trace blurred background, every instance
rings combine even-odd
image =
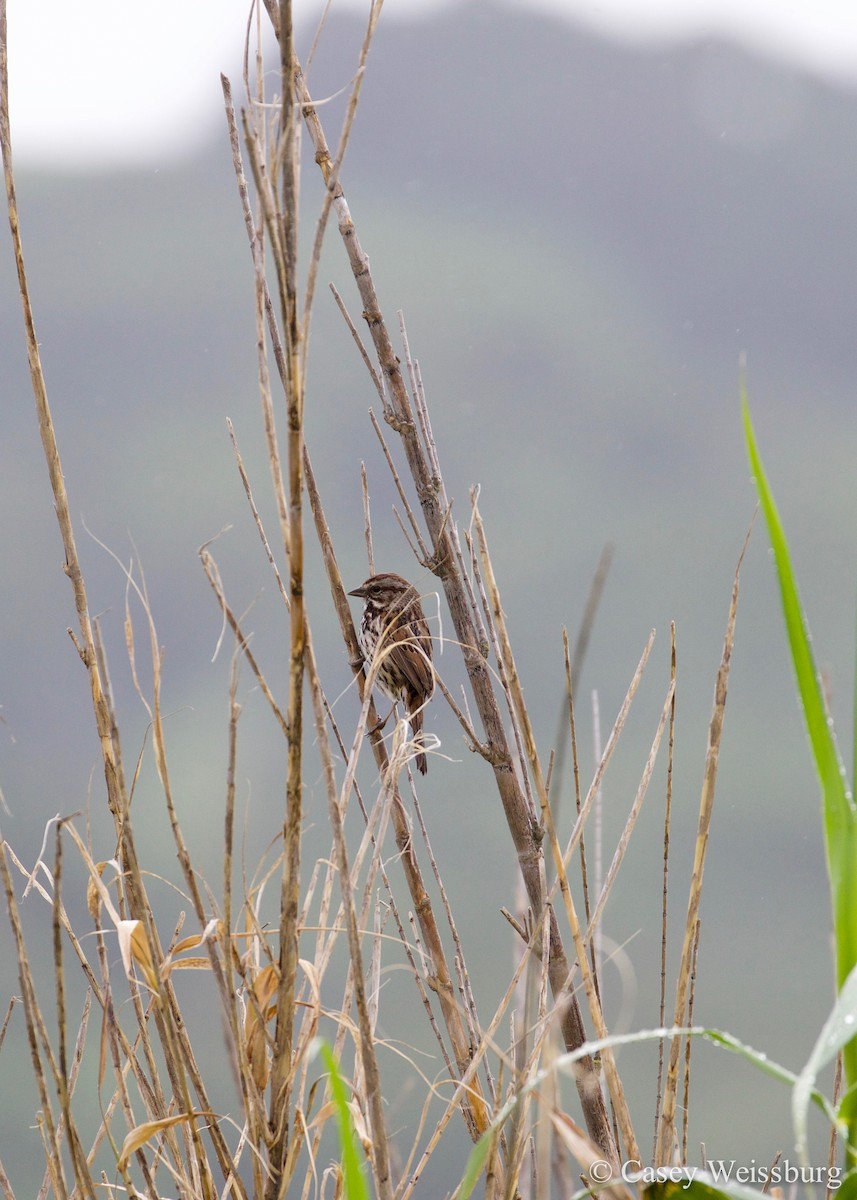
[[[672,882],[674,966],[685,907],[711,703],[737,557],[756,505],[742,441],[737,389],[742,352],[761,449],[790,539],[816,649],[840,732],[852,722],[857,314],[857,17],[844,6],[685,4],[388,3],[372,51],[342,182],[390,324],[403,309],[458,520],[467,523],[469,489],[477,483],[511,633],[545,761],[555,739],[563,695],[562,627],[574,638],[603,545],[616,547],[577,697],[582,777],[588,785],[595,757],[594,690],[606,739],[651,629],[656,646],[603,791],[606,857],[632,803],[669,681],[670,622],[677,623],[678,674]],[[213,536],[228,595],[278,698],[287,695],[287,622],[253,528],[225,429],[230,416],[273,544],[276,534],[256,387],[252,271],[227,143],[219,71],[240,99],[245,6],[191,3],[130,14],[119,6],[9,3],[9,55],[19,211],[38,335],[93,614],[101,614],[128,762],[144,756],[133,807],[140,851],[167,880],[180,879],[147,739],[147,713],[134,691],[124,645],[125,574],[117,561],[143,569],[163,657],[172,785],[188,841],[214,887],[221,876],[229,648],[213,659],[222,621],[196,553]],[[757,520],[745,564],[704,899],[695,1020],[725,1029],[798,1071],[832,1002],[828,900],[816,781],[796,700],[765,530]],[[51,815],[87,810],[97,858],[114,853],[85,675],[65,628],[76,623],[31,396],[13,258],[6,237],[0,253],[0,507],[0,615],[0,777],[3,835],[29,869]],[[377,397],[325,286],[320,287],[312,326],[306,434],[343,573],[354,587],[366,576],[359,463],[370,476],[378,567],[407,574],[426,593],[435,581],[413,561],[392,514],[393,491],[366,412]],[[419,792],[488,1020],[518,951],[497,909],[519,905],[515,862],[489,772],[467,752],[451,714],[436,702],[426,723],[443,743]],[[604,923],[628,957],[634,988],[607,967],[608,1015],[625,1029],[657,1025],[664,754]],[[788,1093],[743,1063],[696,1046],[690,1148],[704,1140],[708,1156],[764,1164],[792,1147]],[[248,875],[282,826],[286,747],[247,670],[241,675],[240,794]],[[0,1053],[2,1160],[23,1196],[41,1158],[20,1012]],[[334,3],[308,77],[334,145],[366,22],[362,9]],[[309,538],[308,587],[323,681],[349,742],[357,706],[318,554]],[[619,1057],[644,1151],[654,1115],[653,1051]],[[390,978],[386,1036],[415,1039],[412,988]],[[330,230],[320,280],[335,282],[359,323],[360,307],[335,230]],[[323,787],[308,776],[308,848],[327,853]],[[19,991],[11,935],[0,923],[0,1003]],[[446,1168],[430,1182],[440,1194],[460,1179],[467,1147],[456,1129]],[[301,199],[309,239],[322,190],[309,154]],[[34,938],[50,928],[47,907],[31,894],[24,915]],[[422,1095],[401,1082],[402,1139]],[[318,13],[302,8],[298,48],[306,56]],[[184,902],[164,883],[161,898],[168,929]],[[450,646],[438,663],[453,682],[461,675]],[[141,676],[148,636],[135,606]],[[560,820],[567,826],[572,784],[564,782]],[[819,1121],[816,1162],[827,1152]]]

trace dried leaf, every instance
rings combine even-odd
[[[316,1115],[308,1124],[308,1129],[315,1129],[324,1125],[336,1112],[336,1106],[332,1100],[324,1104]]]
[[[161,979],[163,979],[174,970],[187,969],[211,969],[211,961],[207,957],[195,956],[175,961],[166,961],[161,969]]]
[[[210,1112],[196,1111],[192,1113],[180,1114],[157,1120],[144,1122],[130,1130],[125,1139],[120,1153],[117,1166],[121,1169],[126,1166],[130,1157],[153,1137],[160,1132],[181,1123],[201,1118],[206,1119],[214,1118],[216,1114]]]
[[[212,919],[207,924],[202,934],[195,934],[182,939],[177,943],[162,965],[160,974],[162,981],[175,969],[183,968],[204,969],[210,967],[210,959],[197,956],[176,962],[176,956],[189,949],[195,949],[213,940],[217,940],[221,936],[223,929],[222,921],[218,919]]]
[[[278,968],[271,963],[260,971],[251,985],[256,1004],[248,1003],[245,1019],[245,1041],[248,1060],[254,1080],[260,1091],[264,1090],[268,1077],[268,1059],[264,1025],[276,1010],[270,1007],[270,1002],[276,993],[280,977]]]
[[[202,934],[188,936],[177,943],[172,952],[173,957],[186,950],[196,948],[220,937],[223,931],[223,922],[219,919],[212,919],[207,924]]]
[[[372,1148],[372,1143],[366,1123],[364,1115],[356,1099],[352,1097],[348,1104],[350,1110],[355,1131],[362,1145],[364,1151],[367,1157],[371,1158]]]
[[[87,884],[87,891],[86,898],[88,911],[93,921],[97,920],[99,913],[101,900],[99,890],[91,876]],[[108,864],[108,861],[100,861],[94,865],[100,879],[104,872]]]
[[[159,993],[158,978],[145,930],[140,920],[119,920],[116,925],[120,951],[127,977],[132,978],[132,964],[136,964],[140,969],[145,984],[155,994]]]

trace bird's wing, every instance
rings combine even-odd
[[[408,618],[404,616],[397,621],[398,627],[405,640],[396,640],[391,651],[391,656],[396,666],[407,681],[411,691],[421,697],[430,695],[434,688],[434,676],[431,664],[432,644],[428,625],[424,618]]]

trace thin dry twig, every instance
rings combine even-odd
[[[671,622],[671,644],[670,675],[673,688],[673,694],[670,712],[664,827],[661,939],[660,990],[658,1022],[659,1027],[664,1027],[666,1018],[667,929],[669,861],[675,728],[677,663],[675,622]],[[664,1060],[664,1042],[659,1040],[655,1112],[655,1125],[653,1137],[652,1161],[655,1161],[658,1125],[657,1115],[661,1109]]]
[[[422,538],[421,532],[414,515],[383,433],[374,412],[370,406],[369,417],[372,425],[378,439],[398,493],[405,509],[412,533],[419,547],[419,552],[417,556],[422,565],[426,565],[429,561],[431,556]],[[404,526],[400,519],[400,524],[404,533]]]
[[[329,286],[335,301],[351,334],[380,399],[382,408],[386,407],[386,399],[381,381],[340,294],[332,281]]]
[[[569,731],[569,739],[572,751],[575,809],[578,819],[580,815],[582,805],[575,721],[573,675],[567,631],[564,627],[562,632]],[[583,898],[585,919],[588,927],[591,920],[591,906],[584,833],[582,829],[579,842],[581,887]],[[596,989],[600,988],[595,941],[590,942],[590,957]],[[556,824],[556,813],[550,788],[548,794],[550,808]]]
[[[689,1121],[689,1098],[690,1090],[692,1037],[686,1036],[683,1077],[682,1117],[681,1162],[687,1163]],[[688,1025],[692,1027],[695,995],[695,989],[701,926],[700,918],[697,918],[693,944],[693,949],[688,1000]]]
[[[255,501],[247,472],[237,444],[232,421],[227,417],[227,428],[244,490],[264,550],[270,566],[274,574],[281,597],[287,610],[289,606],[289,597],[271,548]]]
[[[214,592],[225,618],[233,632],[237,644],[251,668],[262,692],[268,702],[285,738],[289,739],[289,728],[288,719],[278,706],[244,634],[239,623],[226,599],[217,565],[207,547],[211,543],[207,543],[200,547],[198,553],[207,578]]]
[[[566,691],[576,695],[582,670],[598,610],[615,550],[613,543],[607,543],[603,548],[591,582],[567,674],[571,676],[567,682]],[[556,815],[558,792],[561,787],[567,746],[568,723],[565,702],[560,707],[556,736],[557,758],[554,791],[550,795],[552,809]]]
[[[708,744],[701,796],[693,867],[674,1011],[674,1027],[681,1027],[686,1012],[703,876],[713,809],[719,752],[722,736],[730,665],[736,625],[740,570],[750,535],[748,529],[736,568],[721,659],[716,678],[713,708],[708,735]],[[655,1166],[671,1163],[675,1139],[675,1114],[677,1099],[679,1062],[681,1047],[680,1039],[672,1038],[658,1132]]]
[[[364,525],[364,535],[366,543],[368,568],[370,577],[375,574],[374,553],[373,546],[368,482],[365,463],[361,462],[361,488],[363,503]]]

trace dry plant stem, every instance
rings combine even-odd
[[[535,1135],[535,1149],[537,1169],[537,1185],[536,1200],[550,1200],[551,1190],[551,1161],[553,1148],[552,1141],[552,1122],[547,1118],[549,1114],[557,1112],[561,1109],[556,1073],[550,1069],[556,1056],[555,1050],[549,1039],[545,1047],[544,1063],[549,1073],[537,1093],[538,1116]],[[565,1194],[573,1194],[571,1190]]]
[[[512,1014],[510,1033],[512,1080],[512,1091],[518,1094],[519,1101],[510,1117],[511,1130],[507,1138],[510,1181],[519,1181],[528,1142],[534,1159],[537,1198],[544,1195],[544,1179],[550,1179],[539,1170],[549,1159],[551,1139],[540,1119],[540,1108],[546,1090],[553,1091],[555,1080],[551,1075],[551,1065],[556,1056],[552,1043],[547,1039],[547,948],[549,941],[547,923],[548,915],[545,911],[540,942],[542,950],[540,962],[533,955],[529,959],[524,981],[523,1016],[515,1022],[516,1014]],[[530,1094],[524,1090],[537,1061],[544,1063],[546,1088]],[[531,1112],[534,1108],[537,1115],[533,1137]],[[554,1038],[559,1039],[558,1027],[554,1024],[551,1029]],[[528,1053],[528,1044],[532,1039],[532,1046]]]
[[[571,857],[582,837],[585,825],[599,794],[605,774],[611,760],[647,664],[655,638],[655,632],[652,630],[636,669],[598,765],[585,799],[579,810],[578,815],[566,848],[563,853],[563,870],[567,872]]]
[[[478,753],[484,757],[488,756],[487,748],[480,743],[466,715],[460,708],[435,667],[435,684],[443,695],[460,724],[464,734],[468,748],[473,752]]]
[[[367,474],[364,462],[361,462],[361,489],[363,501],[364,525],[364,535],[366,543],[369,576],[375,575],[375,571],[370,508],[370,503]]]
[[[99,620],[96,616],[93,620],[93,635],[97,661],[107,707],[111,722],[111,738],[114,750],[117,774],[120,779],[126,779],[124,768],[120,738],[106,653]],[[129,795],[129,804],[133,794],[133,783]]]
[[[567,691],[576,694],[583,664],[615,549],[613,543],[607,543],[602,550],[590,587],[571,659],[570,680],[567,684]],[[566,736],[568,726],[563,704],[559,716],[556,742],[557,746],[557,759],[554,788],[550,795],[552,810],[557,813],[557,800],[563,777],[563,769],[567,745]]]
[[[275,576],[280,594],[288,611],[289,605],[289,598],[263,526],[262,521],[255,502],[249,478],[237,442],[232,421],[227,417],[227,426],[242,483],[261,542],[270,566]],[[274,430],[274,436],[276,442],[276,434]]]
[[[238,674],[238,645],[233,656],[230,673],[228,738],[225,811],[224,820],[223,906],[224,942],[230,969],[233,920],[232,892],[235,796],[235,782],[237,751],[237,731],[241,708],[237,700]]]
[[[242,1034],[235,989],[232,984],[235,959],[233,948],[233,863],[235,792],[238,724],[242,710],[237,700],[240,643],[233,654],[230,676],[227,769],[224,826],[223,903],[223,967],[216,976],[224,1018],[229,1028],[232,1052],[238,1064],[231,1062],[238,1089],[242,1095],[245,1117],[251,1146],[256,1147],[263,1142],[265,1121],[262,1106],[258,1101],[258,1093],[252,1086],[252,1072],[248,1062],[246,1041]],[[254,1195],[262,1195],[261,1164],[253,1154]],[[213,948],[209,947],[209,952],[213,955]]]
[[[575,804],[576,812],[579,819],[581,807],[579,768],[577,749],[574,704],[573,669],[569,649],[568,632],[564,627],[562,632],[566,685],[566,696],[568,712],[569,738],[572,751]],[[584,913],[588,927],[591,917],[591,911],[587,865],[584,836],[581,832],[580,843],[580,875],[584,906]],[[594,943],[590,943],[590,955],[596,987],[599,985]],[[549,789],[548,800],[552,815],[554,811],[553,798]]]
[[[474,503],[473,522],[479,547],[482,573],[488,589],[494,625],[499,638],[501,660],[511,693],[516,715],[525,740],[527,755],[543,811],[549,813],[546,789],[531,724],[517,673],[480,515]],[[618,1154],[608,1122],[597,1071],[591,1057],[587,1056],[578,1065],[575,1079],[591,1135],[614,1165],[618,1165]],[[561,941],[555,915],[551,908],[549,977],[555,999],[566,992],[570,970]],[[573,993],[568,995],[566,1011],[563,1021],[563,1035],[567,1047],[576,1048],[586,1039],[577,997]],[[540,916],[546,900],[543,883],[544,878],[540,850],[538,856],[524,876],[534,913]],[[608,1076],[615,1106],[624,1114],[623,1126],[631,1127],[617,1073],[608,1067]],[[589,1001],[601,1015],[594,989]],[[567,899],[567,912],[573,913],[569,893]],[[604,1055],[605,1066],[612,1061],[609,1052]],[[580,966],[586,980],[588,974],[583,961]],[[573,933],[576,926],[576,917],[572,924]]]
[[[492,644],[500,669],[501,679],[507,694],[525,787],[529,788],[529,779],[531,774],[541,803],[547,792],[532,728],[513,654],[484,530],[475,495],[473,496],[472,521],[479,553],[478,563],[474,556],[474,569],[479,571],[478,582],[484,581],[483,596]],[[535,803],[528,789],[526,798],[532,823],[536,821]]]
[[[262,240],[253,219],[241,160],[228,80],[222,78],[236,176],[253,257],[257,299],[257,346],[260,388],[269,458],[284,546],[289,562],[290,653],[289,705],[285,724],[289,741],[280,924],[280,975],[269,1121],[273,1176],[266,1194],[274,1198],[283,1184],[289,1142],[288,1121],[298,951],[297,928],[299,897],[301,802],[301,747],[303,680],[308,632],[303,596],[302,461],[303,439],[303,342],[297,307],[297,209],[298,187],[297,138],[292,80],[293,47],[290,5],[284,0],[276,11],[275,24],[280,28],[282,107],[278,146],[282,164],[282,201],[278,204],[264,169],[263,141],[257,129],[244,121],[250,159],[271,243],[278,284],[285,345],[284,351],[265,280]],[[286,395],[288,435],[288,491],[283,481],[264,348],[263,310],[267,316],[278,369]]]
[[[704,868],[712,816],[720,745],[722,737],[729,673],[736,624],[740,569],[750,535],[748,531],[736,568],[722,655],[716,679],[713,710],[708,733],[708,743],[701,796],[693,867],[674,1010],[674,1026],[680,1027],[685,1019]],[[675,1124],[681,1039],[672,1038],[662,1107],[660,1114],[655,1166],[671,1164],[676,1137]]]
[[[57,1082],[57,1072],[37,998],[9,867],[6,843],[0,844],[0,872],[6,897],[6,903],[16,949],[21,995],[33,1071],[38,1089],[42,1120],[45,1127],[47,1165],[51,1175],[51,1181],[57,1200],[64,1200],[67,1196],[61,1162],[54,1149],[56,1142],[55,1126],[49,1096],[48,1083],[39,1046],[41,1041],[55,1086]],[[5,10],[4,0],[0,0],[0,38],[4,38]],[[5,39],[0,48],[0,54],[5,53]]]
[[[488,631],[489,647],[497,663],[497,676],[508,712],[515,745],[516,757],[512,766],[513,771],[517,769],[523,785],[523,800],[526,806],[526,814],[532,829],[536,831],[538,822],[531,786],[530,773],[524,742],[524,737],[513,698],[509,679],[498,632],[492,615],[493,609],[482,577],[478,552],[468,531],[465,535],[471,557],[471,566]],[[477,489],[472,489],[471,495],[473,506],[477,501]],[[539,870],[544,871],[544,859],[539,857]]]
[[[202,546],[198,552],[203,568],[224,615],[235,637],[236,641],[255,676],[262,692],[268,702],[285,738],[289,736],[288,720],[277,704],[242,631],[239,623],[225,597],[215,561],[206,547]]]
[[[52,911],[53,943],[58,1033],[58,1066],[57,1087],[61,1111],[59,1132],[64,1131],[64,1137],[57,1138],[56,1149],[59,1155],[61,1140],[66,1145],[71,1159],[76,1182],[82,1186],[84,1194],[91,1200],[95,1200],[95,1195],[85,1156],[71,1108],[71,1097],[73,1086],[69,1071],[67,1046],[65,984],[62,948],[61,889],[62,877],[62,822],[58,822],[55,830],[54,887],[54,901]]]
[[[412,359],[403,313],[398,314],[401,337],[411,385],[411,390],[430,469],[439,489],[439,503],[445,514],[450,514],[452,505],[448,498],[440,466],[439,456],[433,432],[418,362]],[[476,644],[483,656],[487,657],[489,650],[487,633],[481,619],[479,608],[465,564],[456,523],[450,522],[448,526],[449,537],[456,556],[459,572],[470,602],[470,610],[477,636]]]
[[[3,1200],[16,1200],[11,1187],[11,1183],[0,1159],[0,1188],[2,1191]],[[43,1200],[40,1196],[38,1200]]]
[[[301,337],[297,301],[298,142],[292,78],[293,40],[290,2],[280,0],[281,110],[278,150],[282,166],[282,196],[278,212],[267,205],[265,215],[271,241],[278,284],[285,343],[288,485],[288,536],[290,619],[290,665],[287,719],[289,731],[285,819],[283,829],[283,859],[280,900],[280,939],[275,1042],[272,1062],[269,1119],[271,1139],[270,1163],[273,1174],[266,1193],[269,1200],[279,1197],[289,1138],[289,1114],[298,955],[298,929],[302,804],[303,689],[306,651],[306,629],[303,582],[303,385],[301,363]]]
[[[459,1078],[468,1070],[471,1054],[467,1032],[455,999],[452,979],[438,927],[416,857],[407,817],[398,789],[393,789],[391,813],[400,860],[425,943],[431,956],[434,971],[428,985],[436,992],[452,1047]],[[307,493],[340,627],[362,700],[365,687],[361,653],[333,545],[308,453],[304,450]],[[463,1115],[472,1133],[477,1137],[487,1129],[490,1119],[476,1080],[472,1092],[463,1109]],[[385,745],[379,731],[369,737],[381,778],[388,776],[389,766]],[[370,727],[377,724],[377,714],[370,700],[368,719]]]
[[[240,146],[229,80],[225,76],[221,77],[233,163],[253,262],[256,293],[256,326],[258,377],[267,449],[282,541],[287,553],[289,545],[289,521],[286,494],[276,430],[266,353],[265,327],[267,323],[279,377],[284,390],[287,385],[287,366],[281,338],[266,278],[263,229],[257,229],[253,214],[240,151]],[[261,137],[256,129],[251,130],[245,124],[251,150],[251,160],[255,166],[264,161]]]
[[[668,906],[668,885],[674,745],[675,730],[677,661],[676,650],[676,631],[675,622],[671,622],[671,678],[673,693],[670,713],[664,830],[662,910],[660,992],[658,1026],[664,1028],[666,1013],[667,924]],[[664,1042],[659,1040],[655,1112],[655,1125],[653,1137],[652,1159],[654,1163],[657,1146],[658,1121],[657,1116],[661,1108],[664,1059]]]
[[[843,1074],[843,1065],[841,1050],[836,1056],[832,1096],[832,1101],[835,1107],[839,1102],[842,1094]],[[837,1125],[831,1124],[828,1159],[828,1180],[831,1181],[835,1178],[833,1172],[836,1163],[838,1134]],[[830,1200],[831,1197],[836,1195],[829,1181],[825,1200]]]
[[[333,283],[329,283],[330,290],[348,328],[351,333],[364,364],[370,376],[381,401],[382,407],[386,406],[386,399],[381,382],[356,328],[349,314],[340,294]]]
[[[303,434],[303,400],[302,340],[297,307],[297,211],[298,189],[297,134],[291,78],[293,49],[290,5],[285,0],[277,11],[277,24],[282,28],[281,55],[282,107],[278,146],[282,167],[282,201],[278,203],[266,173],[262,134],[244,119],[251,164],[270,239],[278,285],[285,344],[283,348],[266,283],[262,237],[253,218],[241,159],[228,79],[222,80],[235,171],[253,258],[257,301],[257,350],[260,390],[270,465],[284,547],[289,562],[290,672],[288,712],[283,726],[289,743],[280,906],[280,969],[269,1119],[272,1176],[265,1193],[272,1200],[286,1184],[286,1161],[289,1145],[289,1107],[298,951],[297,926],[299,903],[303,680],[308,632],[303,597],[302,462]],[[267,316],[277,367],[286,396],[288,433],[288,491],[280,462],[266,360],[263,311]]]
[[[683,1078],[682,1120],[681,1163],[687,1163],[689,1113],[689,1098],[691,1074],[690,1070],[691,1064],[692,1039],[689,1035],[686,1039]],[[692,1026],[695,995],[695,986],[701,928],[701,921],[697,919],[693,945],[692,965],[688,1003],[688,1026]]]
[[[308,274],[304,306],[303,345],[303,372],[306,373],[306,358],[309,341],[309,324],[323,240],[334,198],[334,191],[350,136],[354,121],[365,71],[367,57],[381,11],[383,0],[372,0],[365,34],[340,136],[339,146],[326,182],[327,188],[321,211],[318,218]]]
[[[164,796],[171,829],[176,846],[177,854],[195,910],[197,918],[201,926],[205,925],[205,910],[197,879],[181,829],[173,798],[167,760],[161,705],[161,674],[162,656],[144,578],[141,573],[141,582],[138,586],[128,570],[126,574],[126,614],[125,618],[126,640],[136,688],[141,701],[149,714],[155,763]],[[133,587],[143,607],[149,633],[152,668],[152,702],[147,700],[134,670],[133,624],[129,604],[129,592]]]
[[[600,603],[615,550],[613,543],[607,543],[602,550],[587,598],[572,657],[572,687],[576,693],[581,671],[588,647],[598,608]]]
[[[3,1021],[2,1026],[0,1026],[0,1051],[2,1051],[2,1047],[5,1040],[6,1033],[13,1013],[15,1009],[16,1004],[20,1002],[18,998],[14,996],[10,998],[7,1007],[6,1014]]]
[[[417,542],[420,552],[419,559],[423,565],[428,563],[431,557],[428,549],[425,544],[394,463],[392,456],[374,412],[371,408],[368,410],[371,423],[377,436],[396,487],[408,517],[409,523]],[[408,537],[403,525],[400,520],[404,534]]]

